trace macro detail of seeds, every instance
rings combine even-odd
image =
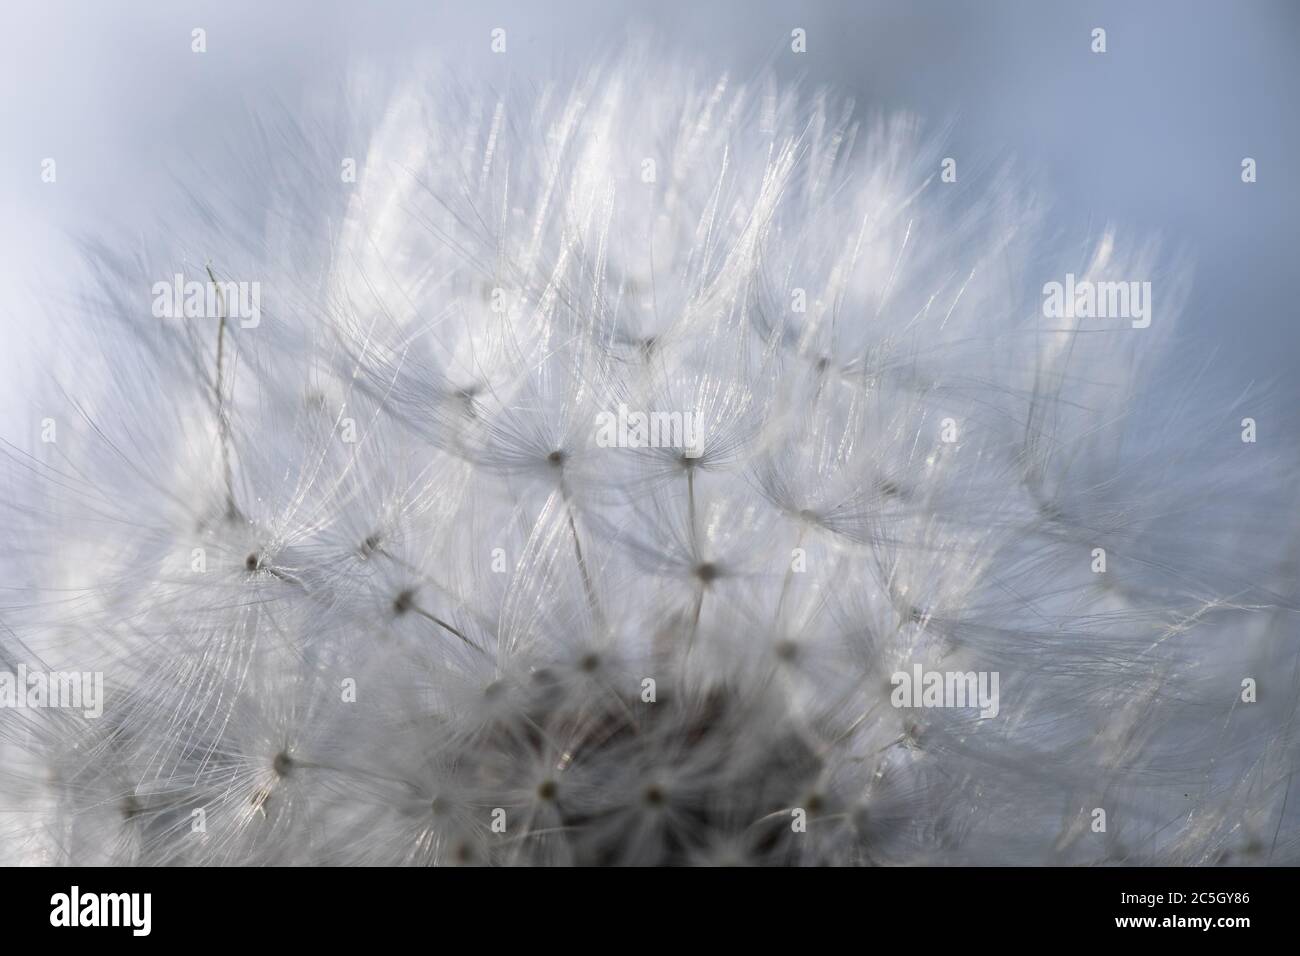
[[[967,101],[954,89],[947,112],[920,116],[882,80],[800,73],[810,61],[854,63],[834,24],[763,6],[761,56],[714,64],[727,32],[699,32],[689,45],[660,25],[539,53],[540,33],[508,16],[440,30],[477,57],[460,70],[418,55],[371,67],[352,60],[296,98],[224,98],[193,70],[219,69],[236,38],[181,11],[146,41],[169,44],[177,112],[149,120],[160,198],[110,218],[111,185],[85,185],[94,157],[51,134],[20,159],[31,203],[58,195],[63,252],[47,261],[33,309],[0,330],[30,376],[0,410],[0,863],[150,865],[1254,865],[1300,862],[1297,600],[1296,439],[1286,383],[1236,360],[1234,324],[1191,228],[1114,206],[1081,211],[1039,155],[950,125]],[[1130,137],[1124,168],[1163,164],[1222,205],[1249,202],[1288,162],[1224,132],[1211,182]],[[1040,28],[1068,74],[1121,69],[1139,34],[1085,19]],[[1087,133],[1109,143],[1105,117],[1087,113]],[[511,57],[545,59],[546,68],[512,74]],[[1295,342],[1257,344],[1281,363]]]

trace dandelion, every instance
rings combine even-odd
[[[191,203],[130,256],[111,238],[85,249],[88,281],[75,311],[59,313],[70,363],[31,404],[60,423],[55,443],[5,436],[0,663],[103,672],[103,718],[53,708],[0,709],[0,843],[8,863],[537,865],[1295,862],[1300,851],[1300,802],[1286,798],[1295,767],[1293,671],[1292,531],[1269,518],[1286,510],[1284,453],[1232,458],[1214,443],[1239,410],[1164,357],[1189,268],[1176,257],[1107,229],[1078,263],[1014,171],[940,185],[936,147],[913,117],[868,118],[832,92],[698,78],[637,50],[577,82],[519,97],[460,97],[449,82],[413,83],[354,126],[369,142],[354,189],[340,189],[326,142],[277,117],[283,150],[250,163],[256,184],[187,182]],[[1037,291],[1056,268],[1087,282],[1152,280],[1148,325],[1039,309]],[[260,320],[240,323],[223,293],[198,316],[158,318],[143,290],[174,278],[259,284]],[[896,673],[940,673],[998,693],[999,701],[896,706],[890,684]],[[698,442],[598,442],[598,422],[630,411],[698,425]]]

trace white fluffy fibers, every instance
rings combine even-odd
[[[281,116],[259,125],[245,177],[195,175],[148,242],[105,236],[87,245],[81,294],[50,302],[64,346],[46,357],[51,385],[7,434],[0,483],[0,857],[5,862],[107,864],[1183,864],[1300,862],[1300,800],[1287,798],[1300,758],[1295,719],[1294,540],[1283,455],[1240,440],[1242,408],[1214,400],[1212,371],[1164,361],[1188,267],[1108,229],[1081,253],[1011,171],[942,178],[942,155],[909,117],[862,119],[849,102],[767,81],[743,86],[632,57],[627,63],[518,97],[465,96],[447,82],[416,82],[342,132]],[[1151,281],[1150,324],[1115,315],[1047,316],[1041,288],[1068,275],[1080,283]]]

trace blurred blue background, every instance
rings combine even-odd
[[[1158,237],[1190,254],[1196,280],[1179,336],[1213,351],[1220,373],[1238,390],[1254,380],[1275,382],[1288,406],[1300,398],[1295,297],[1300,194],[1291,161],[1300,155],[1300,4],[1290,0],[1151,0],[827,2],[540,0],[513,3],[357,2],[85,2],[18,0],[7,4],[0,59],[4,147],[1,155],[0,412],[17,414],[23,391],[43,374],[53,319],[45,311],[77,267],[68,234],[110,229],[128,241],[156,219],[181,156],[208,149],[219,155],[249,109],[272,99],[293,105],[338,90],[351,64],[435,61],[454,67],[466,85],[538,81],[610,54],[624,37],[652,30],[663,48],[742,77],[770,65],[782,76],[837,85],[865,108],[914,110],[936,128],[951,123],[949,152],[973,172],[1013,158],[1045,188],[1061,233],[1082,237],[1111,221],[1133,235]],[[508,29],[509,56],[488,54],[489,30]],[[791,56],[788,37],[795,26],[808,31],[808,54]],[[1242,184],[1239,163],[1246,155],[1258,160],[1258,183]],[[208,53],[190,53],[190,30],[207,29]],[[57,158],[58,184],[40,182],[40,162]],[[1107,30],[1108,53],[1089,51],[1093,27]]]

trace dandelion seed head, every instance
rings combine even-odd
[[[871,116],[831,92],[717,79],[639,50],[549,91],[462,92],[451,78],[412,78],[383,106],[364,98],[347,137],[367,174],[339,191],[333,134],[305,135],[291,114],[266,117],[302,154],[249,156],[248,181],[211,182],[197,164],[179,205],[138,249],[107,237],[90,248],[78,309],[97,319],[65,345],[76,369],[31,401],[59,419],[53,445],[5,435],[0,666],[100,671],[108,688],[99,719],[61,708],[0,709],[0,796],[0,860],[126,865],[1278,863],[1300,854],[1300,803],[1286,800],[1294,696],[1274,690],[1299,653],[1285,637],[1295,598],[1290,450],[1242,463],[1207,438],[1266,406],[1165,359],[1190,271],[1179,255],[1110,225],[1081,245],[1009,167],[957,192],[934,180],[939,145],[915,116]],[[1089,282],[1160,276],[1159,318],[1144,329],[1027,310],[1046,278],[1069,271]],[[207,278],[257,279],[265,297],[260,325],[149,316],[146,291],[162,277]],[[975,705],[894,701],[918,672],[1001,678],[995,715]],[[597,417],[622,410],[645,416],[645,433],[602,444]],[[1085,811],[1104,804],[1114,829],[1094,836]],[[668,427],[689,415],[701,430],[691,443]]]

